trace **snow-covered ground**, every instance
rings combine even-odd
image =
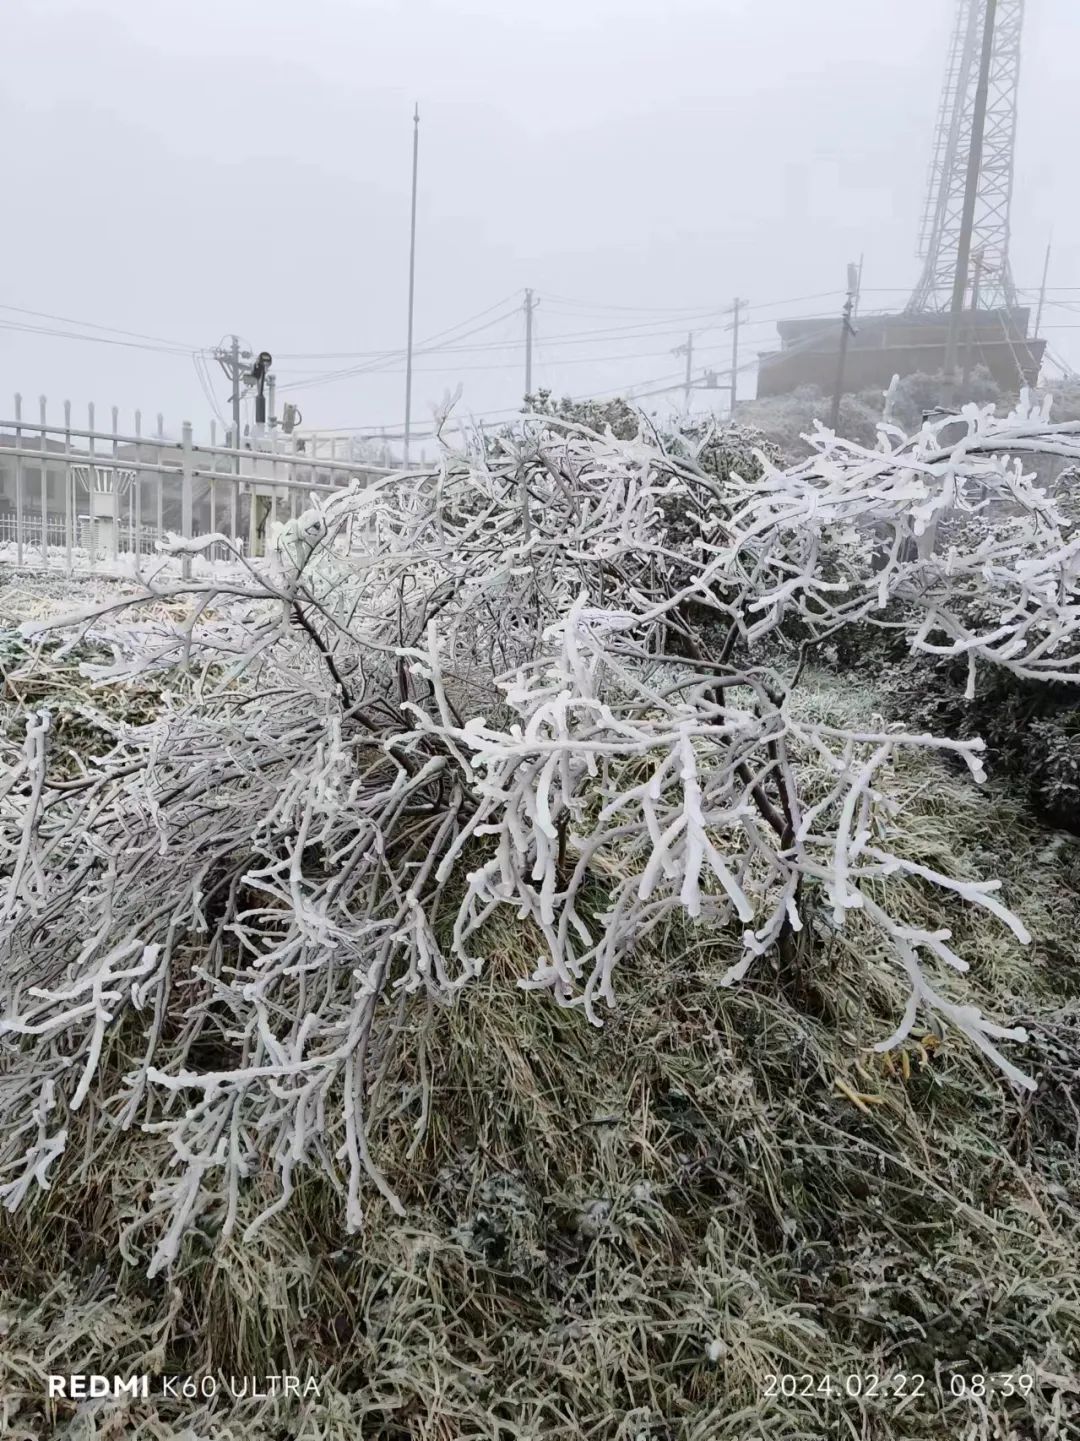
[[[175,556],[159,553],[150,554],[120,553],[115,559],[93,554],[82,548],[73,548],[69,568],[66,549],[50,548],[43,557],[35,548],[25,546],[21,564],[16,546],[11,542],[0,544],[0,578],[12,571],[24,573],[91,575],[131,578],[139,574],[158,574],[164,566],[166,574],[180,575],[180,561]],[[243,570],[242,566],[233,562],[208,560],[197,553],[190,557],[192,574],[198,575]]]

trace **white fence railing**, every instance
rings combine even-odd
[[[63,546],[65,541],[65,516],[48,513],[46,517],[46,545],[54,550]],[[19,533],[15,513],[0,510],[0,546],[18,546]],[[24,544],[32,548],[40,549],[41,545],[42,517],[38,515],[24,516],[22,528]]]
[[[305,434],[260,436],[247,445],[218,444],[216,426],[211,423],[209,443],[196,442],[190,421],[182,423],[179,440],[165,435],[162,416],[158,415],[156,434],[145,436],[138,411],[130,431],[121,431],[117,408],[111,410],[111,429],[97,427],[94,405],[89,405],[85,427],[74,422],[70,402],[63,404],[62,423],[54,423],[42,397],[36,422],[24,415],[20,396],[15,396],[14,419],[0,420],[0,558],[21,565],[108,569],[125,556],[151,555],[169,532],[189,538],[220,533],[232,544],[214,543],[207,558],[226,560],[238,550],[253,557],[264,553],[270,526],[309,509],[313,495],[332,493],[355,478],[368,479],[389,471],[341,453],[349,439]]]

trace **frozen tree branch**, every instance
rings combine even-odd
[[[49,1180],[77,1112],[93,1094],[100,1123],[167,1134],[175,1160],[148,1207],[155,1273],[171,1265],[192,1225],[234,1228],[244,1179],[270,1168],[280,1189],[251,1232],[289,1200],[298,1168],[318,1167],[339,1191],[349,1228],[359,1227],[366,1184],[398,1206],[371,1153],[371,1085],[399,1012],[389,998],[421,992],[444,1004],[481,969],[485,921],[510,906],[538,940],[529,989],[545,989],[595,1022],[615,1000],[618,963],[673,917],[734,932],[743,950],[725,980],[734,985],[772,948],[859,914],[911,991],[890,1046],[899,1044],[923,1009],[965,1035],[1015,1084],[1031,1084],[994,1043],[1019,1036],[945,996],[934,969],[964,970],[947,930],[922,930],[890,904],[890,877],[910,876],[1028,936],[988,882],[945,876],[909,859],[884,776],[903,750],[951,752],[981,781],[980,743],[891,731],[848,731],[802,720],[791,696],[810,647],[852,623],[889,626],[916,652],[967,656],[972,689],[982,664],[1032,679],[1076,681],[1080,668],[1080,536],[1023,469],[1023,457],[1050,453],[1080,462],[1080,425],[1055,426],[1025,403],[1004,421],[976,409],[867,449],[820,431],[810,460],[784,471],[748,453],[743,473],[719,475],[705,464],[706,449],[643,435],[627,441],[535,416],[504,438],[445,451],[432,471],[342,493],[281,529],[270,563],[250,566],[244,584],[201,576],[185,587],[148,578],[132,596],[23,629],[43,646],[54,632],[112,655],[81,667],[95,687],[154,681],[163,690],[153,719],[115,725],[112,748],[74,779],[51,770],[49,711],[31,715],[0,790],[3,950],[0,1020],[0,1199],[14,1208]],[[194,605],[177,621],[146,605],[183,596]],[[119,1062],[119,1032],[137,1037],[136,1057]]]

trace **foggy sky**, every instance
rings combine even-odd
[[[416,330],[419,342],[505,301],[475,323],[508,317],[460,344],[515,346],[416,358],[415,424],[430,424],[430,402],[461,379],[464,410],[483,415],[516,406],[523,390],[523,287],[539,295],[534,383],[575,395],[674,377],[684,363],[669,352],[694,328],[701,364],[725,369],[731,343],[716,312],[737,295],[751,301],[742,359],[771,346],[777,316],[839,310],[846,262],[865,254],[864,310],[902,306],[919,273],[915,247],[954,0],[360,0],[6,0],[0,125],[6,146],[2,304],[151,334],[187,348],[212,347],[229,331],[274,354],[282,392],[318,427],[400,427],[404,413],[402,364],[316,386],[317,373],[362,362],[293,354],[386,351],[404,346],[412,104],[422,107]],[[1050,229],[1054,229],[1053,296],[1048,332],[1053,349],[1080,363],[1080,210],[1071,169],[1079,123],[1080,8],[1074,0],[1028,0],[1012,260],[1018,285],[1037,288]],[[165,415],[168,430],[190,417],[201,431],[211,412],[190,357],[0,329],[0,413],[7,419],[15,389],[35,415],[38,395]],[[0,321],[67,330],[67,324],[5,310]],[[226,411],[226,381],[212,365],[214,401]],[[591,330],[610,332],[572,345],[558,338]]]

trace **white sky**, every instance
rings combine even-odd
[[[775,316],[838,310],[847,261],[865,253],[865,309],[901,306],[919,273],[914,251],[954,0],[238,0],[6,0],[0,127],[6,139],[2,304],[162,336],[187,350],[215,345],[230,330],[274,354],[282,392],[318,427],[400,427],[405,408],[402,362],[382,359],[379,370],[315,385],[320,372],[362,363],[321,352],[384,352],[404,345],[413,99],[422,113],[416,328],[420,341],[485,311],[493,326],[459,343],[490,347],[417,357],[413,417],[428,424],[431,402],[462,380],[465,408],[478,415],[516,406],[523,388],[523,287],[539,295],[534,383],[573,395],[672,379],[684,363],[669,352],[694,327],[701,364],[725,369],[731,343],[715,313],[737,295],[750,300],[743,359],[771,345]],[[1037,288],[1049,232],[1054,231],[1050,344],[1080,361],[1080,218],[1072,162],[1080,120],[1080,9],[1075,0],[1028,0],[1012,261],[1018,285]],[[12,322],[69,330],[69,325],[0,309],[0,396],[19,390],[35,416],[39,394],[110,406],[204,424],[211,411],[190,357],[7,329]],[[226,381],[212,365],[216,404],[226,410]]]

